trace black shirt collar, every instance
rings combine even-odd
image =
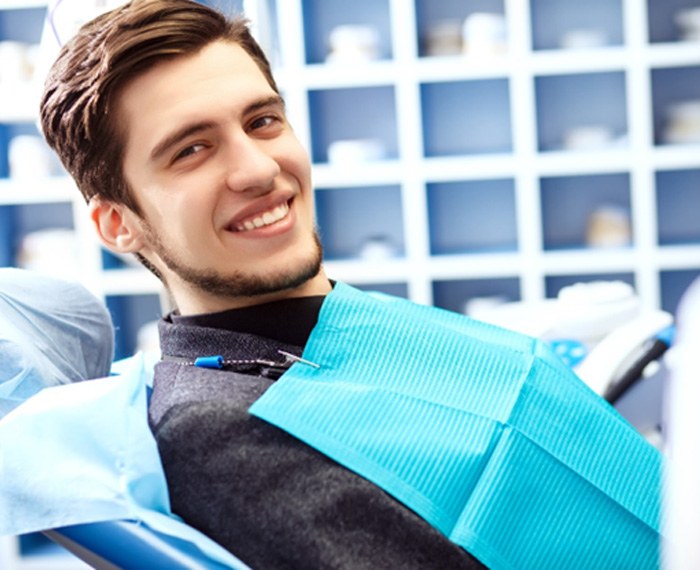
[[[195,315],[181,316],[175,313],[169,315],[171,321],[175,324],[216,328],[264,337],[288,344],[303,347],[306,343],[310,334],[318,319],[319,312],[325,296],[312,296],[281,300],[248,307],[227,310],[219,312]]]

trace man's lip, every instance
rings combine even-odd
[[[294,197],[294,193],[290,193],[283,195],[279,195],[274,198],[268,198],[261,201],[257,201],[253,204],[243,209],[232,218],[226,226],[229,231],[237,231],[237,227],[244,221],[258,216],[277,207],[287,203],[290,208]]]

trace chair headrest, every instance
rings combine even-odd
[[[80,284],[64,281],[31,271],[13,268],[0,268],[0,417],[27,398],[45,387],[105,376],[109,373],[114,351],[114,332],[110,316],[104,304]]]

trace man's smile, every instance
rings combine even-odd
[[[285,202],[273,208],[250,217],[242,221],[238,222],[234,225],[235,231],[240,232],[248,231],[271,225],[285,218],[289,212],[289,202]]]

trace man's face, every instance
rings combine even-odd
[[[139,224],[144,246],[139,251],[161,271],[182,313],[206,312],[255,303],[272,296],[326,292],[327,281],[320,270],[321,250],[315,233],[309,159],[287,123],[283,103],[249,55],[238,44],[216,41],[195,54],[159,64],[127,84],[119,97],[118,124],[126,135],[123,173],[143,213]]]

